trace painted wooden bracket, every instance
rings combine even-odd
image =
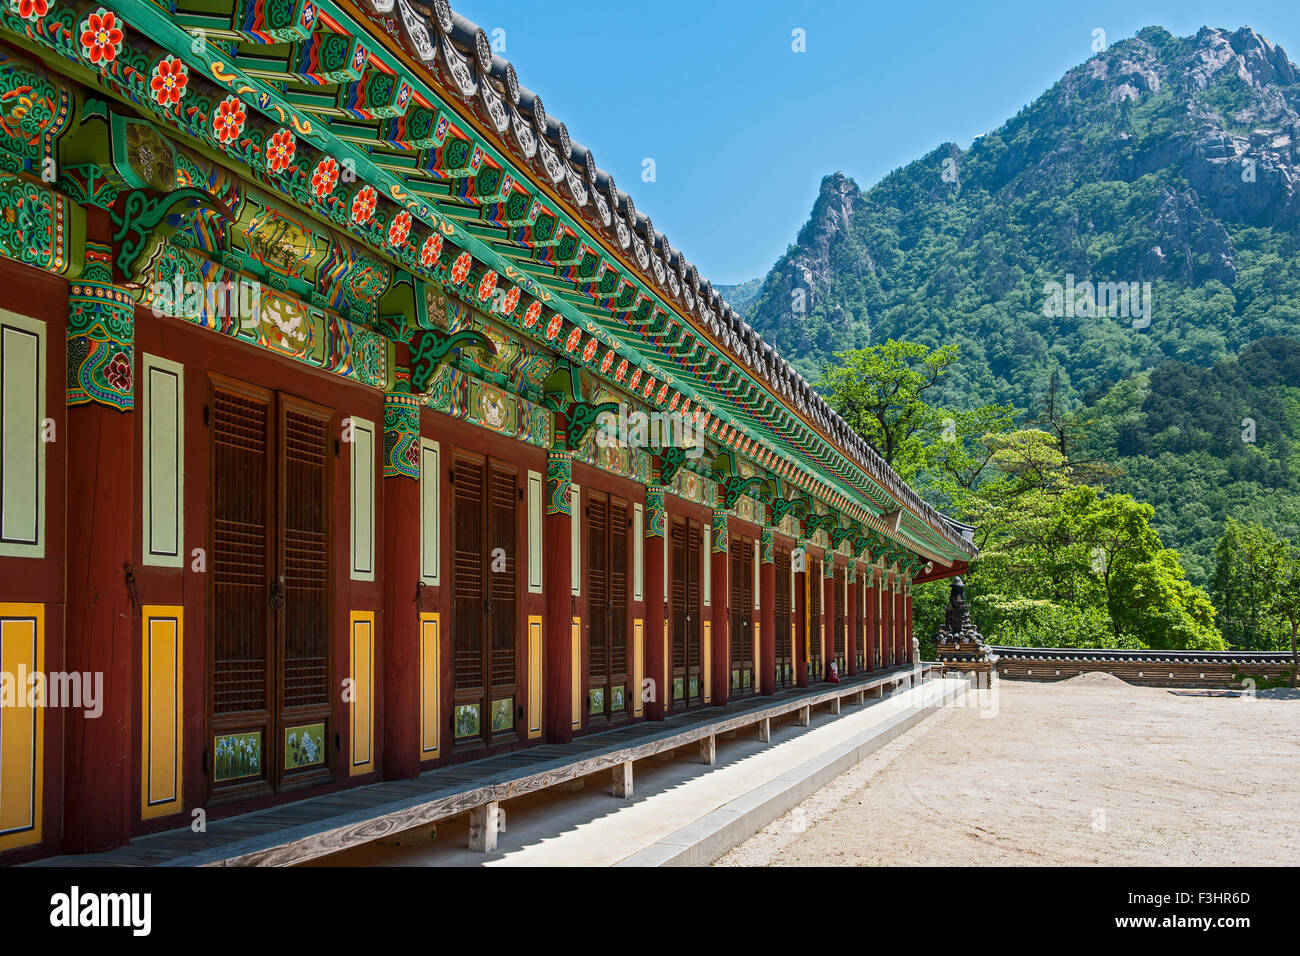
[[[724,507],[728,509],[734,508],[742,494],[749,488],[755,486],[762,486],[766,483],[764,478],[756,476],[748,477],[732,475],[723,480],[722,485],[724,496]]]
[[[496,355],[495,345],[484,333],[474,330],[463,330],[451,333],[436,329],[421,331],[411,338],[411,391],[416,394],[424,394],[437,368],[454,349],[477,348],[491,355]]]
[[[213,195],[201,189],[187,187],[160,194],[150,189],[136,189],[125,193],[120,199],[120,214],[116,206],[110,210],[110,219],[116,231],[112,238],[117,250],[115,263],[122,276],[134,276],[133,270],[154,233],[168,216],[176,212],[178,207],[184,205],[194,208],[210,208],[229,220],[234,218],[228,207]]]
[[[808,506],[808,502],[802,499],[785,499],[777,497],[772,501],[771,505],[773,525],[779,525],[790,512],[800,513],[806,513]]]
[[[675,446],[670,446],[663,449],[659,459],[660,467],[660,479],[662,484],[666,486],[672,483],[677,473],[684,464],[686,457],[685,449]]]

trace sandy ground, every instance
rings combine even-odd
[[[716,865],[1209,865],[1300,864],[1300,694],[1290,690],[1260,692],[1256,699],[1180,696],[1163,689],[1131,686],[1109,675],[1089,674],[1055,684],[999,681],[991,717],[975,707],[947,708],[887,746],[720,859]]]

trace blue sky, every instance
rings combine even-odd
[[[1111,44],[1152,24],[1186,36],[1206,25],[1235,29],[1247,24],[1300,60],[1300,2],[1133,0],[1061,4],[1054,0],[978,3],[736,0],[567,1],[558,6],[527,0],[452,0],[452,7],[498,38],[523,83],[541,96],[548,114],[565,122],[574,140],[587,147],[655,224],[715,284],[734,283],[765,274],[805,222],[823,175],[840,169],[865,188],[947,140],[966,148],[975,137],[998,126],[1092,53],[1093,30],[1101,28]],[[792,30],[804,30],[806,53],[792,52]],[[645,159],[654,159],[655,182],[642,181]]]

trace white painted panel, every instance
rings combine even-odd
[[[753,545],[753,559],[752,564],[753,580],[752,585],[755,610],[759,609],[760,605],[761,576],[761,558],[760,541],[755,541]]]
[[[542,594],[543,584],[543,504],[544,484],[542,474],[536,471],[528,471],[527,480],[529,546],[528,557],[528,571],[529,593]]]
[[[703,544],[702,548],[703,562],[703,594],[705,606],[711,606],[712,582],[711,568],[712,562],[712,533],[710,524],[703,527]]]
[[[644,594],[644,546],[643,523],[644,519],[643,506],[638,503],[634,503],[633,510],[633,543],[634,600],[639,601],[643,600]]]
[[[571,575],[571,595],[576,596],[581,596],[582,567],[581,558],[582,525],[581,516],[582,515],[580,486],[576,483],[571,483],[570,489]]]
[[[141,360],[141,411],[143,434],[143,553],[142,560],[145,565],[168,567],[182,567],[184,563],[184,420],[184,372],[183,365],[146,353]]]
[[[440,446],[438,442],[421,438],[420,443],[420,496],[421,578],[427,585],[436,586],[440,584],[441,513],[440,508],[441,487]]]
[[[0,555],[44,558],[45,452],[42,423],[45,416],[45,323],[0,311]]]
[[[353,430],[351,473],[351,576],[353,580],[371,581],[375,580],[375,425],[371,422],[353,415],[351,419]]]

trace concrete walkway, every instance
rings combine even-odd
[[[746,838],[938,708],[963,696],[965,681],[937,679],[862,706],[845,699],[838,717],[826,705],[814,712],[810,727],[799,727],[794,719],[771,725],[772,743],[760,742],[751,731],[717,738],[717,764],[710,768],[700,762],[697,747],[681,748],[668,760],[653,758],[635,762],[635,796],[628,801],[612,797],[609,774],[594,774],[572,785],[525,796],[505,804],[506,830],[498,835],[497,849],[486,854],[467,850],[467,822],[463,819],[439,821],[434,840],[427,831],[361,847],[316,861],[310,865],[503,866],[583,866],[705,864]]]

